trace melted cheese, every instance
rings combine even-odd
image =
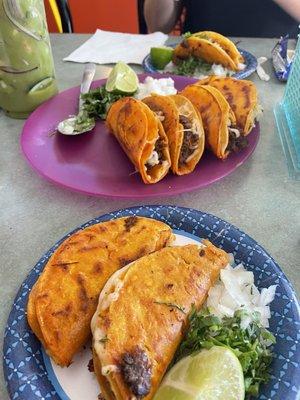
[[[109,302],[105,299],[109,296],[114,294],[116,290],[118,294],[122,286],[123,286],[122,279],[125,276],[126,272],[132,263],[131,263],[126,266],[115,272],[108,280],[100,293],[99,298],[97,309],[92,319],[91,324],[91,328],[94,338],[96,334],[98,342],[105,337],[105,334],[100,334],[97,325],[98,314],[102,311],[103,307],[103,302],[106,310],[109,306]],[[117,294],[113,297],[109,298],[114,301],[117,299]]]
[[[159,164],[159,158],[158,153],[154,150],[153,150],[149,158],[147,159],[146,164],[147,164],[151,167]]]
[[[228,127],[228,130],[233,133],[234,133],[237,138],[240,137],[240,131],[238,129],[234,128]]]

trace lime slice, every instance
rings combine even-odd
[[[189,356],[179,361],[166,375],[153,400],[243,400],[245,395],[243,372],[240,362],[233,352],[227,348],[218,346],[214,346],[209,350],[204,349],[196,355]]]
[[[117,92],[121,93],[130,94],[134,93],[138,88],[138,79],[136,73],[126,64],[122,62],[118,62],[114,67],[110,73],[107,80],[105,88],[109,92]]]
[[[172,60],[173,48],[169,47],[152,47],[150,51],[150,53],[151,61],[154,67],[158,69],[164,69],[167,64]]]
[[[54,82],[54,78],[50,77],[48,77],[44,79],[35,84],[30,90],[29,93],[33,93],[38,91],[43,90],[47,87],[51,85]]]

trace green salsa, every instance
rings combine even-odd
[[[55,76],[52,54],[46,22],[43,0],[0,0],[0,106],[9,116],[17,118],[25,118],[40,104],[58,92]]]

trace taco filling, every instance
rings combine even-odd
[[[146,162],[146,167],[148,170],[155,166],[159,164],[162,164],[164,160],[164,150],[166,146],[165,142],[162,137],[159,137],[156,142],[155,145],[154,149]],[[158,108],[154,109],[156,110],[151,109],[157,117],[161,122],[164,121],[165,117],[163,111],[162,111]]]
[[[198,146],[199,140],[199,134],[193,131],[193,126],[191,120],[187,117],[183,115],[179,115],[179,121],[183,126],[184,135],[180,153],[179,158],[179,165],[185,164],[188,160],[190,156],[194,153]]]
[[[226,151],[231,152],[237,152],[247,147],[248,145],[248,141],[246,137],[241,135],[239,129],[235,126],[231,127],[228,127],[228,135],[229,133],[228,144],[226,150]]]
[[[163,138],[159,137],[156,142],[155,145],[154,149],[145,164],[147,169],[150,169],[155,166],[159,164],[162,164],[164,160],[164,152],[165,144]]]

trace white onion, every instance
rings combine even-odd
[[[153,93],[161,95],[172,95],[177,93],[177,91],[174,86],[174,80],[171,78],[167,78],[155,79],[151,77],[146,77],[144,83],[140,83],[139,86],[138,91],[135,96],[136,98],[141,100],[142,99],[146,97],[151,95]]]
[[[269,305],[275,297],[276,285],[273,285],[268,288],[263,288],[260,293],[254,282],[254,276],[253,272],[245,270],[244,265],[240,264],[233,268],[230,264],[220,272],[220,280],[210,289],[207,300],[207,305],[211,313],[221,318],[227,316],[232,317],[237,310],[244,310],[248,312],[249,316],[244,317],[241,324],[242,328],[246,328],[254,317],[252,318],[253,313],[258,313],[259,315],[260,323],[265,327],[269,327],[269,320],[271,315]]]

